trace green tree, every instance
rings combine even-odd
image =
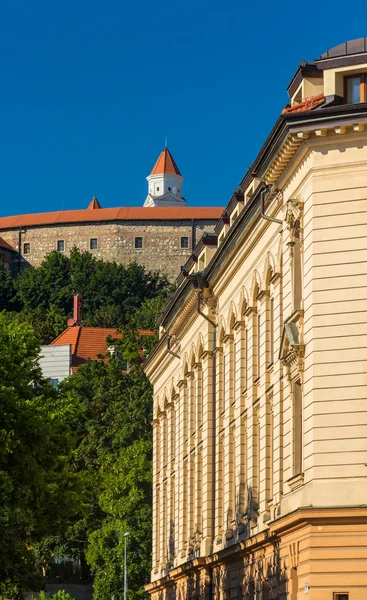
[[[0,318],[0,528],[2,542],[0,546],[0,595],[18,596],[36,573],[35,550],[38,542],[47,534],[59,534],[74,515],[86,507],[87,498],[82,488],[80,475],[70,468],[70,457],[73,444],[72,430],[66,424],[70,410],[49,383],[43,379],[38,363],[39,351],[39,339],[28,324],[19,322],[12,316],[1,312]]]
[[[77,374],[62,383],[62,391],[67,405],[78,406],[78,418],[72,417],[73,428],[78,440],[73,459],[74,464],[80,473],[91,478],[94,495],[92,509],[88,514],[75,519],[65,535],[59,538],[53,552],[80,557],[84,554],[94,574],[95,597],[108,600],[114,595],[116,599],[122,597],[123,581],[122,565],[123,533],[131,531],[129,543],[129,582],[130,598],[138,599],[144,596],[143,584],[148,581],[151,556],[151,522],[152,444],[151,440],[152,396],[151,386],[140,367],[144,354],[142,348],[145,336],[140,338],[133,331],[124,335],[122,341],[116,340],[116,353],[104,362],[89,362],[79,368]],[[125,369],[125,360],[129,361],[129,370]]]
[[[14,303],[15,295],[14,282],[9,271],[5,267],[3,262],[0,258],[0,311],[5,310],[12,310],[15,308]]]
[[[132,321],[144,302],[150,300],[154,302],[166,296],[171,287],[166,277],[156,273],[146,272],[143,266],[133,263],[126,266],[112,262],[98,260],[88,252],[81,252],[74,247],[69,257],[55,251],[46,256],[40,267],[33,269],[26,269],[19,275],[15,283],[16,295],[22,316],[39,332],[44,343],[49,343],[65,329],[67,321],[72,315],[73,294],[82,294],[84,307],[84,324],[102,327],[124,327]],[[0,292],[1,290],[1,272],[0,274]]]

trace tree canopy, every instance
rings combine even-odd
[[[48,343],[65,329],[68,318],[72,317],[74,294],[81,294],[83,298],[84,313],[83,324],[100,327],[124,327],[134,321],[135,314],[146,300],[159,303],[165,297],[171,288],[166,276],[156,273],[146,272],[143,266],[133,263],[127,266],[97,259],[88,252],[82,252],[74,247],[69,257],[55,250],[46,256],[40,267],[24,269],[14,283],[13,289],[8,290],[9,281],[0,275],[0,292],[3,280],[8,299],[4,308],[19,310],[24,319],[28,320],[40,334],[44,343]]]
[[[143,585],[149,580],[151,561],[152,444],[151,435],[152,407],[152,389],[141,368],[141,362],[156,340],[155,336],[138,336],[137,329],[155,329],[155,320],[172,288],[164,275],[147,272],[136,263],[125,266],[96,260],[91,254],[74,249],[69,257],[57,252],[49,253],[39,268],[24,270],[13,283],[4,269],[0,271],[0,290],[3,308],[11,312],[0,315],[0,527],[7,540],[0,550],[0,596],[7,593],[14,596],[63,556],[80,560],[84,579],[93,572],[95,597],[101,600],[119,599],[123,592],[123,535],[129,530],[128,559],[129,600],[139,600],[145,596]],[[115,352],[103,361],[88,361],[55,390],[42,377],[38,364],[39,342],[48,343],[65,329],[67,320],[72,314],[73,296],[81,293],[84,303],[83,324],[116,328],[123,331],[122,339],[114,340]]]
[[[26,323],[21,323],[2,312],[0,318],[0,524],[2,542],[0,546],[0,595],[9,594],[16,597],[35,573],[35,547],[45,534],[59,534],[78,511],[82,513],[89,500],[79,474],[71,468],[69,459],[73,446],[73,435],[65,420],[67,409],[49,382],[43,379],[38,363],[39,353],[39,338]]]

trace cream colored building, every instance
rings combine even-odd
[[[161,338],[145,363],[145,370],[154,386],[154,502],[152,583],[147,587],[154,600],[358,600],[367,599],[367,104],[366,100],[367,42],[365,38],[335,47],[313,63],[302,63],[289,87],[290,100],[215,229],[201,240],[178,280],[177,289],[159,319]]]

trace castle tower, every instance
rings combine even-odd
[[[186,201],[182,195],[182,186],[183,178],[168,148],[164,148],[155,164],[151,173],[147,178],[148,184],[148,193],[144,205],[145,207],[164,206],[186,206]]]

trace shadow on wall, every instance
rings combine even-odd
[[[213,566],[208,564],[201,568],[192,566],[187,571],[188,577],[183,588],[181,582],[177,585],[172,581],[166,597],[170,600],[175,600],[181,597],[185,600],[296,600],[298,587],[297,568],[291,569],[290,574],[284,561],[280,556],[280,542],[278,538],[270,537],[264,542],[268,550],[259,548],[254,551],[241,550],[238,544],[238,551],[222,558],[218,552],[213,555]],[[222,530],[223,547],[236,546],[240,541],[249,538],[251,527],[256,524],[258,516],[258,503],[251,489],[244,483],[240,488],[236,502],[235,519],[231,510],[226,515],[226,523],[227,531]],[[197,531],[195,535],[188,541],[187,546],[193,550],[188,551],[187,560],[191,561],[199,557],[200,541],[202,537],[201,532]],[[173,567],[175,553],[174,522],[171,520],[168,550],[167,572]],[[273,549],[269,555],[269,543]]]

